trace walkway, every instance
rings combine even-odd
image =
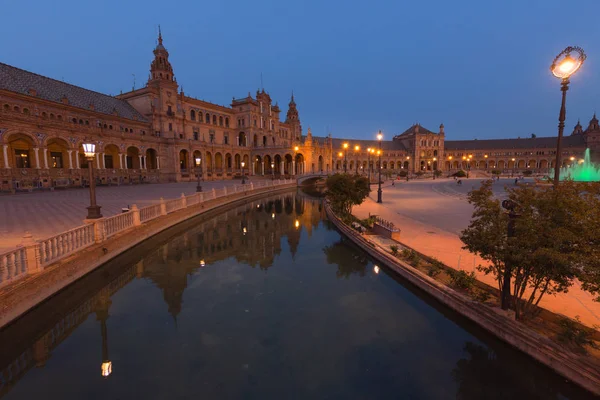
[[[72,189],[5,195],[0,195],[0,252],[11,249],[21,243],[22,238],[26,231],[31,232],[35,239],[42,239],[81,225],[87,213],[86,208],[89,204],[89,189]],[[109,186],[97,187],[97,203],[102,206],[101,213],[106,217],[114,215],[121,212],[121,208],[135,204],[139,207],[157,203],[161,197],[168,199],[179,197],[183,193],[188,195],[196,192],[196,182],[177,183]],[[202,189],[206,191],[236,184],[240,184],[241,180],[202,181]]]
[[[470,252],[461,249],[463,244],[459,237],[460,231],[468,226],[473,208],[464,198],[466,194],[479,180],[463,180],[463,186],[459,188],[453,180],[442,179],[434,181],[417,181],[397,183],[394,187],[384,187],[382,204],[376,203],[376,191],[371,192],[371,197],[360,206],[354,208],[353,213],[359,218],[366,218],[371,214],[375,214],[394,223],[401,231],[402,242],[420,252],[436,258],[451,267],[468,271],[475,271],[478,279],[495,287],[497,286],[494,279],[476,270],[476,267],[484,261]],[[577,283],[567,293],[554,296],[544,296],[540,305],[548,310],[571,317],[579,316],[582,322],[589,326],[600,325],[600,303],[594,302],[592,294],[582,291]],[[500,194],[503,188],[502,181],[496,187],[495,191]]]

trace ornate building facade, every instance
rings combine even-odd
[[[222,106],[187,96],[178,83],[161,35],[159,34],[147,84],[142,88],[115,97],[95,92],[0,63],[0,191],[39,188],[81,186],[86,184],[88,163],[83,154],[82,144],[90,141],[96,144],[97,155],[93,163],[99,184],[122,184],[148,182],[188,181],[198,179],[224,179],[252,175],[277,177],[308,173],[348,170],[362,173],[377,166],[378,156],[366,149],[381,149],[382,169],[396,172],[468,169],[512,171],[530,169],[544,173],[554,166],[556,137],[517,139],[446,141],[443,123],[436,133],[416,124],[390,140],[347,140],[313,136],[310,127],[304,136],[296,102],[292,93],[284,119],[279,106],[264,89],[240,98],[234,98],[229,106]],[[597,153],[600,149],[600,129],[595,114],[586,130],[578,123],[571,135],[564,138],[562,165],[580,161],[587,146]]]

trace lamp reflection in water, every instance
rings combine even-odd
[[[380,270],[379,266],[375,265],[373,269],[373,271],[376,273],[374,274],[379,274]]]
[[[104,377],[108,377],[112,372],[112,363],[109,359],[108,348],[107,320],[109,315],[109,309],[111,304],[110,295],[106,289],[100,296],[97,304],[96,313],[96,319],[100,321],[101,325],[102,349],[102,354],[101,375]]]
[[[206,265],[205,260],[200,260],[200,266],[203,267]]]
[[[272,213],[272,219],[275,219],[275,213]]]
[[[300,226],[300,224],[299,220],[295,220],[295,227],[297,230]]]

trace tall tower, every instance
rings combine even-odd
[[[155,57],[151,64],[150,71],[149,84],[156,84],[162,82],[176,82],[172,67],[168,59],[169,53],[163,45],[162,35],[159,27],[158,43],[153,52]]]
[[[299,142],[302,134],[301,124],[299,119],[299,115],[294,98],[293,91],[291,97],[286,117],[286,123],[291,125],[292,133],[292,137],[294,142]]]

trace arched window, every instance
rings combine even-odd
[[[77,123],[77,119],[75,117],[74,119],[73,117],[72,122],[76,124]]]
[[[15,106],[13,110],[16,112],[19,112],[20,110],[18,106]]]
[[[223,118],[221,115],[219,118],[219,126],[223,126]]]
[[[213,115],[212,120],[214,125],[218,124],[217,123],[217,119],[216,115]]]
[[[29,110],[28,108],[24,108],[23,111],[24,114],[29,115]]]
[[[190,119],[193,121],[195,121],[196,117],[196,114],[194,110],[191,110],[190,113]]]
[[[203,116],[202,112],[198,112],[198,120],[199,122],[203,122]]]
[[[206,118],[205,120],[207,124],[210,123],[210,114],[208,113],[206,113]]]
[[[225,125],[228,129],[229,125],[229,118],[225,118]]]

